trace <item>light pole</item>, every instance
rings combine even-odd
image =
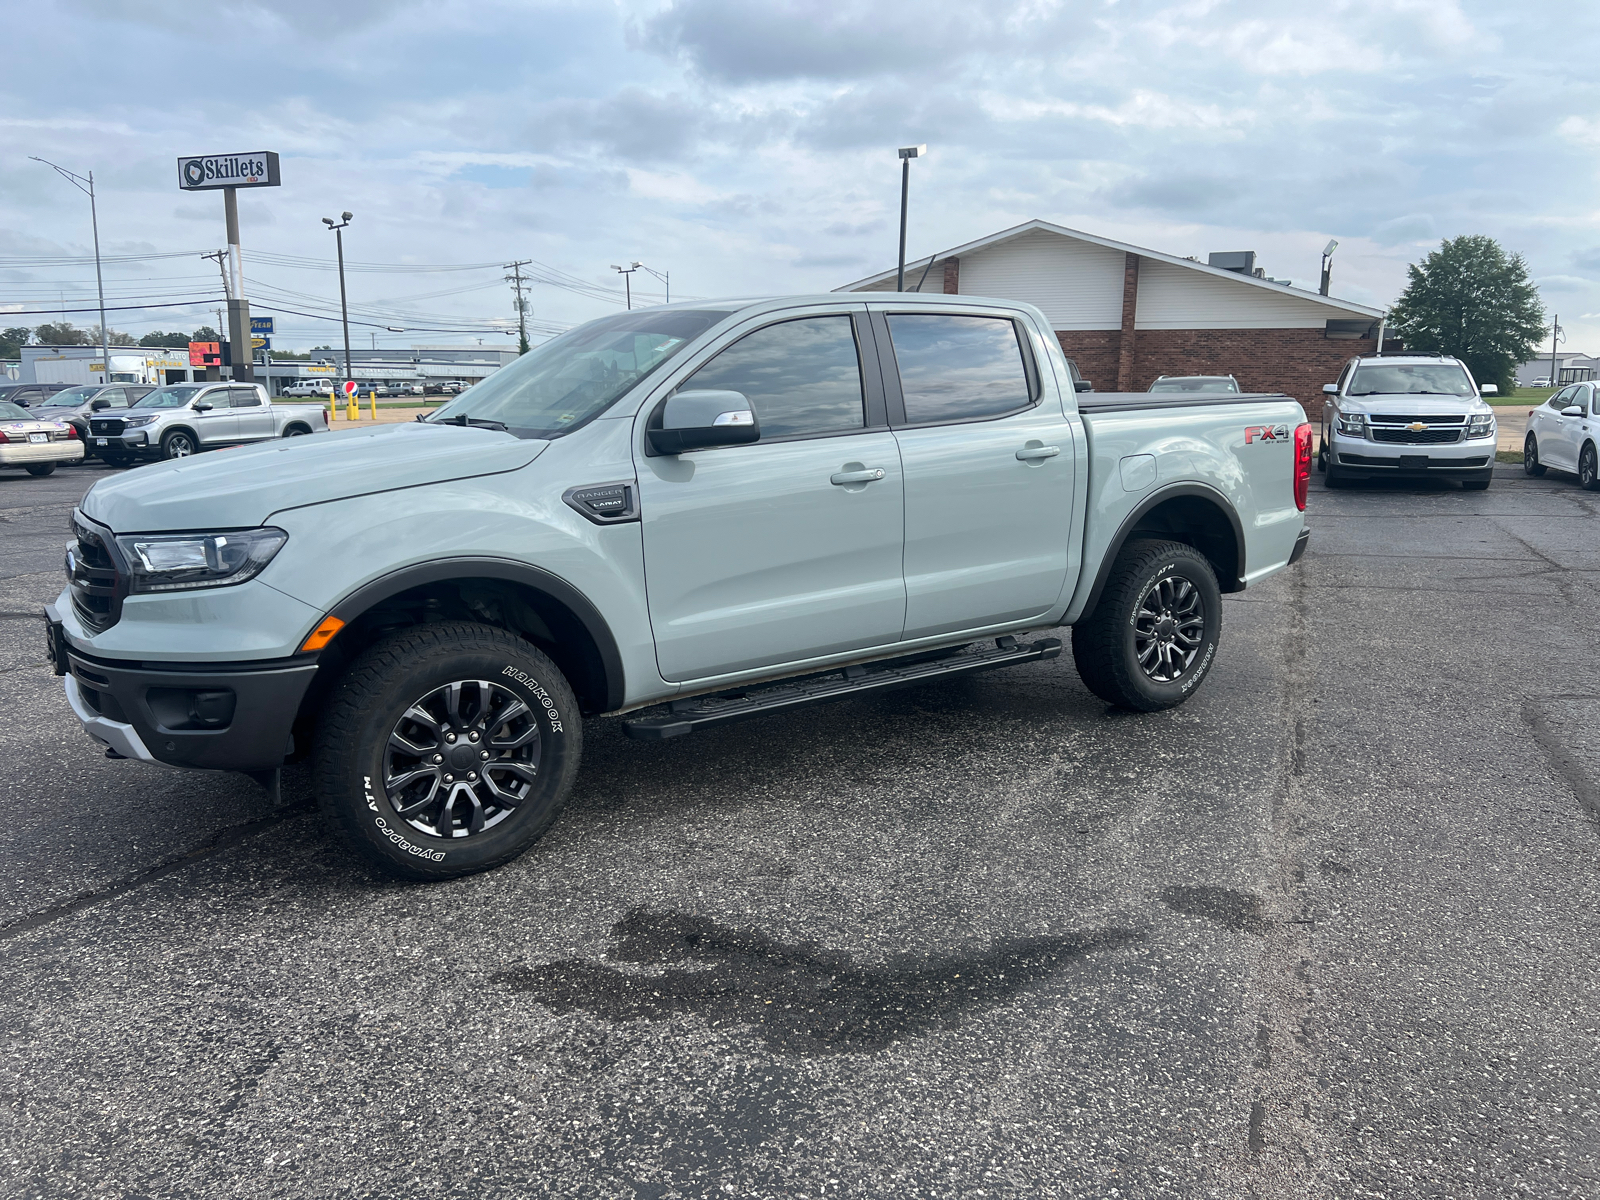
[[[627,308],[631,311],[631,274],[642,266],[639,262],[633,262],[627,268],[613,264],[612,269],[618,272],[624,277],[627,301]]]
[[[902,183],[900,213],[899,246],[897,281],[897,291],[904,292],[909,176],[909,165],[911,159],[925,156],[927,149],[926,143],[914,146],[899,148],[898,154],[902,164]]]
[[[1331,276],[1332,256],[1338,245],[1338,240],[1330,239],[1323,252],[1322,259],[1320,294],[1324,296],[1329,295]]]
[[[1559,324],[1559,317],[1557,313],[1552,320],[1552,338],[1551,365],[1549,379],[1550,386],[1554,389],[1560,389],[1557,351],[1557,347],[1560,342],[1565,341],[1565,331]]]
[[[344,266],[342,252],[342,229],[348,226],[353,216],[350,211],[341,212],[342,223],[336,224],[332,218],[323,218],[323,223],[335,232],[340,286],[346,373],[344,382],[349,382],[353,376],[352,368]]]
[[[663,282],[665,290],[665,303],[670,305],[670,272],[661,272],[637,262],[632,265],[637,269],[642,269]]]
[[[101,341],[104,382],[110,383],[109,344],[104,301],[103,282],[98,235],[96,198],[92,170],[84,177],[36,156],[30,156],[31,160],[40,162],[52,168],[90,197],[91,217],[95,255],[99,305]]]

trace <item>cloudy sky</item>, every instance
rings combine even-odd
[[[96,176],[111,303],[185,305],[115,313],[110,324],[134,333],[206,323],[222,289],[216,267],[197,256],[225,241],[219,194],[178,194],[175,161],[180,154],[276,149],[284,186],[242,195],[243,242],[252,304],[279,309],[280,345],[333,341],[336,327],[312,315],[337,310],[332,240],[319,218],[354,211],[346,242],[357,345],[509,343],[503,334],[372,329],[493,330],[514,318],[499,262],[535,259],[531,304],[539,329],[567,326],[621,305],[613,264],[637,260],[670,274],[674,298],[826,290],[894,265],[899,182],[895,146],[926,141],[931,153],[913,167],[909,255],[928,254],[1036,217],[1184,256],[1253,248],[1269,274],[1314,287],[1322,245],[1338,237],[1334,294],[1382,306],[1404,288],[1405,268],[1445,236],[1485,232],[1526,257],[1549,310],[1560,313],[1572,348],[1600,351],[1600,5],[1534,0],[1518,4],[1424,0],[1114,2],[1110,0],[634,0],[534,3],[361,0],[32,0],[0,46],[0,325],[50,320],[8,311],[89,307],[94,291],[87,201],[32,155]],[[633,280],[655,301],[663,285],[639,272]]]

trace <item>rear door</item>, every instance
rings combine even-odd
[[[236,421],[235,437],[244,442],[263,440],[274,436],[272,408],[262,400],[260,391],[254,386],[236,386],[229,389]]]
[[[739,336],[682,382],[677,390],[724,389],[744,393],[757,416],[762,437],[755,443],[656,457],[637,452],[647,595],[661,676],[673,682],[687,681],[896,642],[906,614],[901,568],[904,505],[899,453],[883,416],[882,389],[862,307],[849,310],[775,319]]]
[[[1074,472],[1073,434],[1051,376],[1042,371],[1026,323],[1008,313],[886,310],[872,314],[883,356],[887,406],[905,474],[907,639],[1028,619],[1045,613],[1061,599],[1068,571]]]
[[[237,418],[232,407],[229,387],[218,387],[207,390],[195,398],[192,420],[201,448],[211,448],[236,442]],[[211,406],[205,411],[199,410],[201,404]]]

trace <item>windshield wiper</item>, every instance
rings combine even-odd
[[[457,425],[463,427],[476,427],[489,428],[509,432],[509,428],[506,424],[494,420],[470,417],[464,414],[441,420],[434,420],[421,414],[417,418],[418,422],[440,425]]]

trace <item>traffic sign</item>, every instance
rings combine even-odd
[[[348,396],[352,396],[356,393],[358,385],[355,380],[348,380],[342,385],[344,393]]]
[[[251,316],[251,331],[252,335],[260,336],[264,335],[269,336],[275,333],[274,318],[270,316],[264,317]]]
[[[253,350],[271,350],[271,338],[262,336],[253,336],[251,340]]]

